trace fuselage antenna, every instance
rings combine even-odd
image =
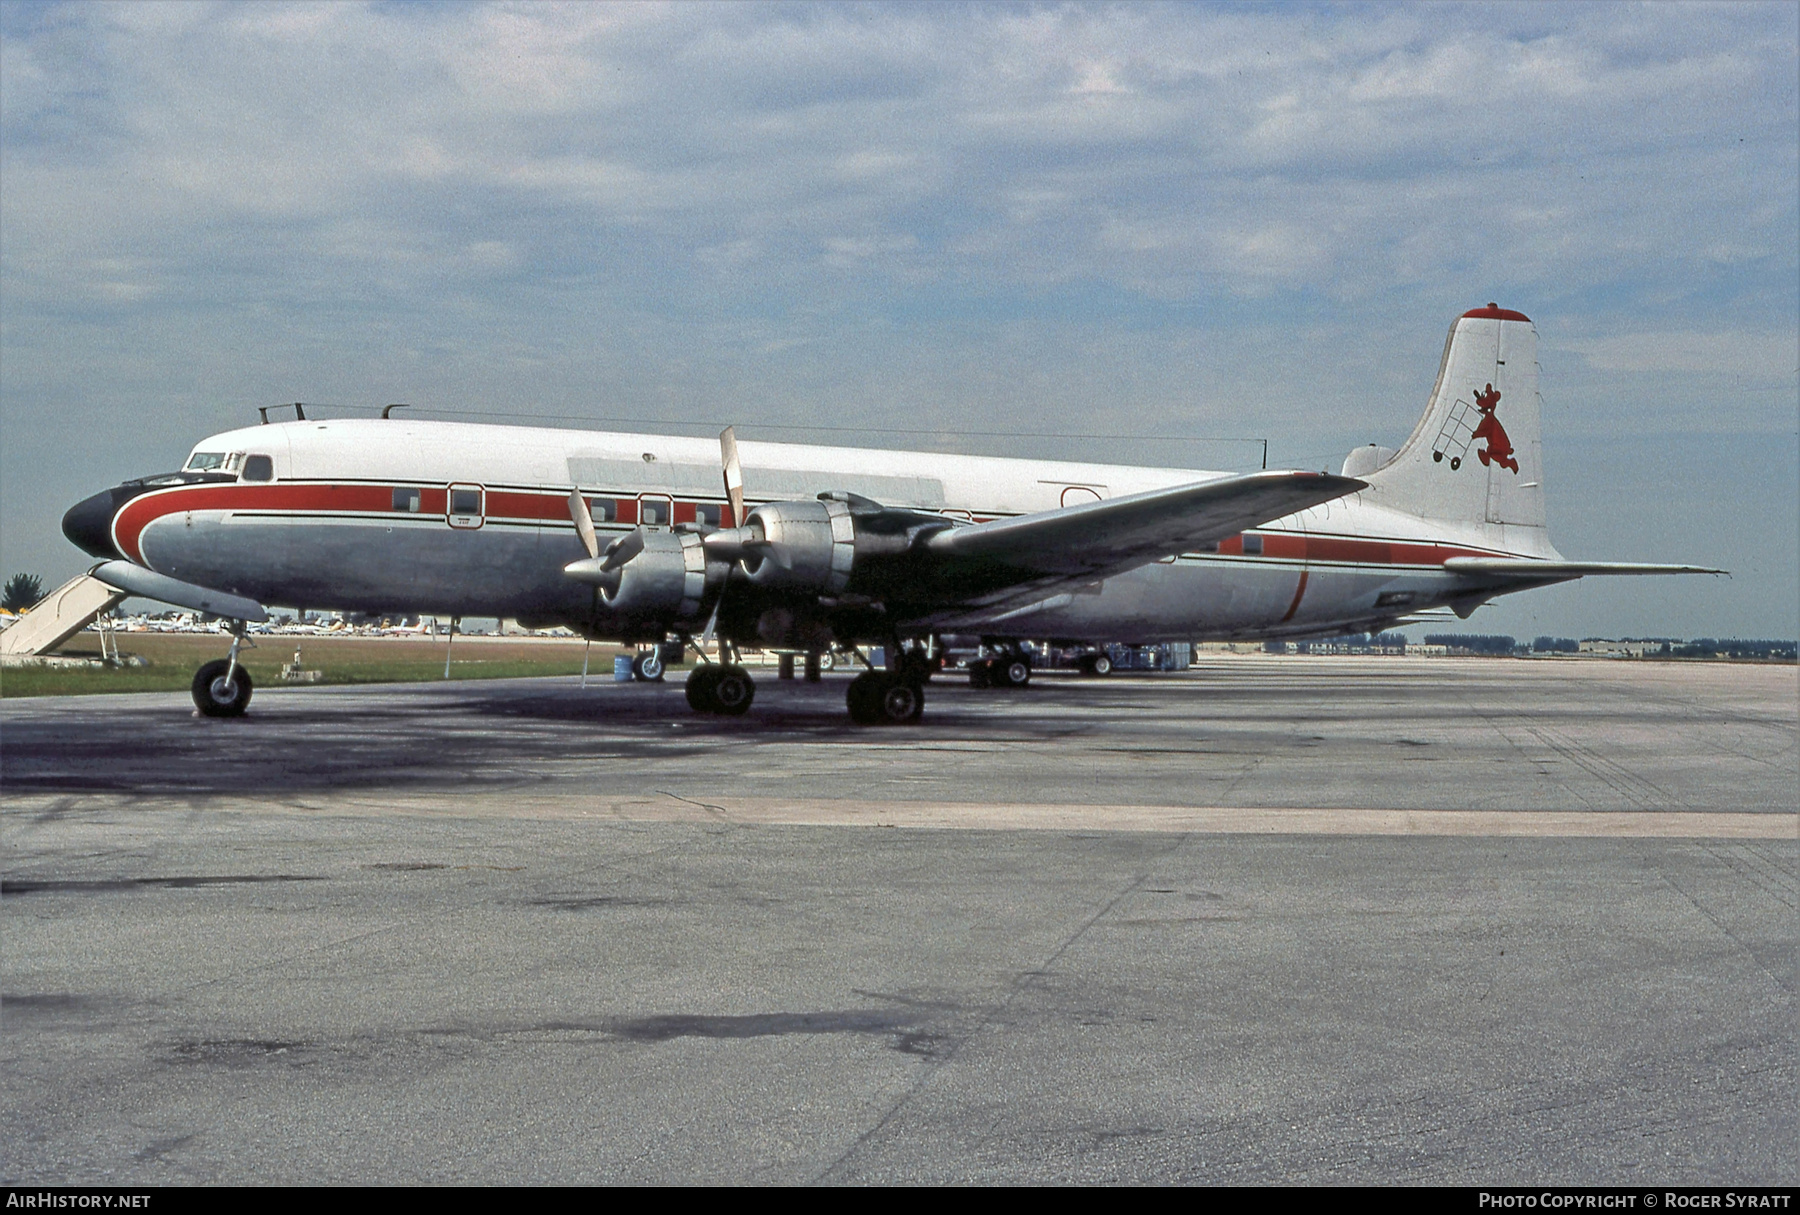
[[[399,408],[408,408],[413,407],[407,403],[394,403],[384,406],[381,412],[380,417],[385,420],[391,419],[392,411]]]
[[[302,402],[294,402],[291,406],[285,405],[258,407],[258,411],[261,418],[261,424],[269,425],[268,411],[272,408],[285,408],[290,407],[295,410],[296,420],[306,421]]]

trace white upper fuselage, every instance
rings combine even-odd
[[[350,419],[253,426],[214,435],[197,444],[190,456],[269,453],[277,482],[463,484],[537,491],[642,494],[724,501],[719,444],[712,438],[443,422]],[[746,498],[751,504],[845,488],[891,506],[915,507],[978,520],[1034,513],[1092,500],[1217,479],[1232,474],[1211,470],[1054,461],[739,440]],[[1261,530],[1453,545],[1484,554],[1550,557],[1540,528],[1519,528],[1514,535],[1497,534],[1495,527],[1424,518],[1356,495],[1264,524]]]

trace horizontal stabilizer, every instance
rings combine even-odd
[[[130,594],[222,617],[260,623],[269,620],[268,612],[254,600],[184,582],[126,561],[115,560],[99,564],[90,573],[101,582]]]
[[[981,559],[1035,574],[1089,575],[1117,572],[1192,549],[1365,488],[1362,480],[1321,473],[1284,471],[1254,473],[1156,490],[973,526],[942,530],[926,540],[926,551],[945,558]]]
[[[1686,565],[1603,562],[1546,561],[1523,559],[1495,559],[1471,557],[1453,557],[1443,563],[1447,572],[1471,576],[1513,578],[1537,580],[1563,580],[1602,575],[1727,574],[1726,570]]]

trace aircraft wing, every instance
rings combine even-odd
[[[1726,574],[1726,570],[1686,565],[1631,563],[1546,561],[1523,559],[1495,559],[1472,557],[1452,557],[1444,563],[1446,571],[1454,574],[1493,578],[1564,581],[1588,576],[1609,575]]]
[[[1364,481],[1322,473],[1298,472],[1260,472],[1152,491],[936,533],[926,542],[926,551],[945,559],[990,561],[1034,574],[1090,575],[1133,567],[1213,541],[1365,488]]]
[[[938,576],[963,585],[971,591],[945,618],[968,624],[1046,607],[1059,593],[1180,553],[1362,489],[1365,481],[1323,473],[1282,471],[1232,476],[976,525],[939,531],[925,538],[922,552],[938,566]]]

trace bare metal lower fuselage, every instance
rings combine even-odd
[[[549,517],[564,509],[562,494],[551,489],[510,490],[510,501],[534,500],[514,511],[537,518],[485,516],[474,526],[450,526],[444,514],[287,507],[260,501],[254,486],[238,508],[212,497],[197,509],[183,508],[184,488],[156,492],[168,500],[138,506],[152,518],[131,536],[140,562],[166,575],[276,605],[371,612],[510,617],[532,624],[562,623],[595,637],[644,637],[648,623],[612,615],[592,589],[562,575],[563,566],[585,555],[571,521]],[[1438,533],[1343,502],[1272,523],[1209,551],[1179,555],[956,631],[1093,641],[1141,641],[1299,636],[1377,628],[1424,608],[1467,601],[1479,588],[1441,568],[1445,554],[1505,553],[1472,537]],[[784,641],[756,634],[754,622],[778,602],[737,586],[727,591],[744,643]],[[889,622],[901,633],[931,631],[926,613]],[[637,525],[600,524],[602,542]],[[961,509],[977,518],[993,515],[977,502]]]

